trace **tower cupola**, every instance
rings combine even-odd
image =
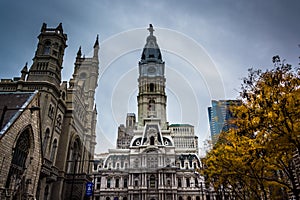
[[[147,63],[151,62],[158,63],[162,63],[162,56],[159,47],[157,43],[156,38],[153,34],[154,30],[152,24],[150,24],[148,29],[150,33],[146,40],[146,44],[143,50],[140,63]]]

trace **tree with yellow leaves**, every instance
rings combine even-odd
[[[299,157],[300,147],[300,70],[292,67],[280,61],[279,55],[273,57],[274,68],[266,71],[256,70],[250,69],[248,77],[243,80],[241,95],[242,105],[232,108],[235,117],[232,122],[236,128],[220,134],[219,141],[203,160],[204,168],[202,173],[206,175],[208,182],[214,186],[216,191],[220,191],[220,188],[228,193],[238,199],[285,199],[288,193],[298,200],[300,199],[299,176],[296,172],[300,166],[295,165],[295,157]]]

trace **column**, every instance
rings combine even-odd
[[[161,183],[160,184],[161,178],[160,173],[158,173],[158,187],[160,187]]]
[[[144,181],[144,173],[142,173],[141,176],[141,186],[144,187],[145,186]]]
[[[122,175],[119,180],[119,186],[120,188],[124,188],[124,184],[123,177]]]

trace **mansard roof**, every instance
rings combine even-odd
[[[158,63],[162,63],[162,57],[160,49],[157,43],[156,38],[153,34],[154,30],[152,24],[150,24],[148,29],[150,33],[151,34],[147,37],[146,44],[144,47],[142,54],[140,63],[147,63],[151,62]]]
[[[173,124],[169,125],[169,127],[195,127],[193,125],[187,124]]]

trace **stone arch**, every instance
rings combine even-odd
[[[13,145],[12,152],[13,152],[12,157],[11,163],[5,185],[6,188],[15,188],[15,190],[17,190],[16,194],[18,194],[22,195],[24,191],[18,191],[22,189],[16,185],[20,185],[25,184],[25,175],[24,175],[29,163],[29,159],[31,159],[30,155],[34,150],[33,134],[31,126],[27,126],[21,131],[20,132]]]
[[[50,159],[53,163],[55,160],[56,155],[58,144],[57,139],[55,138],[52,143],[51,151],[50,155]]]
[[[48,141],[50,137],[50,129],[49,128],[45,128],[47,129],[45,130],[43,139],[42,144],[42,149],[45,156],[47,148],[48,144]]]
[[[78,135],[75,135],[71,141],[70,141],[68,158],[69,162],[69,167],[68,169],[69,173],[73,173],[77,171],[78,171],[78,161],[80,161],[81,157],[82,147],[82,143]]]

